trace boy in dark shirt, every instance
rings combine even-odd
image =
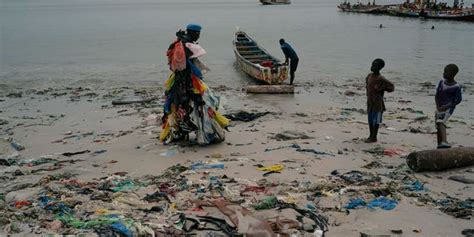
[[[385,110],[384,97],[384,91],[390,92],[394,92],[394,85],[380,74],[380,70],[385,66],[385,62],[381,59],[377,57],[372,63],[371,69],[372,73],[369,73],[366,79],[367,106],[368,120],[370,135],[366,140],[367,143],[372,143],[377,142],[377,135],[380,123],[382,122],[382,114]]]
[[[451,148],[447,141],[446,127],[446,123],[449,118],[453,113],[455,108],[462,100],[462,94],[460,85],[454,80],[455,75],[458,73],[459,69],[455,64],[450,64],[445,67],[443,75],[443,79],[437,85],[435,98],[437,109],[435,113],[435,119],[437,131],[437,136],[438,148]]]
[[[293,85],[293,83],[295,76],[295,70],[296,72],[298,66],[299,58],[297,54],[293,48],[283,39],[280,39],[279,43],[280,43],[281,48],[285,56],[285,64],[288,64],[289,59],[290,61],[290,85]]]

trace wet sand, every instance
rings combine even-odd
[[[309,202],[316,206],[316,212],[329,217],[328,236],[360,236],[359,232],[389,235],[391,230],[403,230],[403,236],[462,236],[461,230],[473,227],[472,220],[456,218],[443,212],[434,203],[423,203],[419,198],[394,192],[391,196],[398,200],[398,204],[394,210],[342,209],[350,198],[371,197],[367,191],[355,191],[359,185],[347,185],[343,188],[325,190],[332,194],[318,196],[315,201],[307,201],[307,195],[315,197],[315,192],[277,189],[308,181],[313,185],[329,183],[342,184],[331,172],[337,170],[340,174],[353,170],[368,172],[382,178],[380,186],[393,182],[401,184],[402,180],[389,175],[397,172],[425,183],[426,191],[419,191],[436,199],[451,197],[463,200],[474,197],[473,185],[447,179],[455,174],[474,179],[473,166],[442,172],[413,173],[406,167],[405,158],[409,152],[435,148],[436,138],[433,116],[434,101],[432,85],[421,86],[414,90],[396,86],[395,93],[386,94],[387,108],[377,144],[367,144],[363,142],[368,132],[365,113],[365,90],[360,82],[347,81],[340,83],[303,83],[296,86],[296,95],[246,95],[241,88],[214,85],[214,93],[225,98],[224,113],[242,110],[272,113],[249,122],[232,121],[224,143],[204,147],[184,145],[162,145],[157,138],[161,130],[162,99],[143,105],[139,104],[112,106],[111,101],[124,95],[134,95],[162,96],[162,88],[158,86],[101,87],[91,84],[80,87],[34,88],[6,86],[0,97],[0,118],[6,120],[8,124],[0,125],[2,138],[13,138],[27,149],[16,152],[7,141],[1,140],[0,153],[2,160],[12,156],[16,160],[38,159],[43,156],[60,160],[81,159],[73,164],[67,164],[55,170],[32,172],[38,169],[51,167],[48,163],[36,166],[0,166],[0,175],[3,179],[0,192],[6,194],[13,186],[25,183],[35,183],[46,175],[68,172],[77,174],[76,179],[84,181],[93,181],[117,172],[127,172],[129,176],[139,178],[149,175],[156,176],[177,163],[188,167],[199,161],[224,164],[225,169],[211,169],[185,173],[187,178],[198,182],[212,176],[226,175],[244,183],[256,184],[264,178],[271,183],[279,183],[273,193],[283,199],[288,198],[288,193],[295,196],[297,205],[305,208]],[[465,88],[463,102],[456,110],[448,129],[448,140],[455,146],[472,146],[474,130],[474,113],[471,105],[473,86],[468,83]],[[285,131],[297,131],[305,134],[311,138],[284,141],[271,138]],[[257,163],[264,166],[284,164],[282,172],[263,177],[263,172],[256,169]],[[378,146],[393,148],[397,151],[393,156],[371,154],[364,151]],[[47,228],[22,226],[19,232],[24,234],[55,233]],[[308,152],[300,152],[290,146],[297,143],[300,147],[325,152],[332,155],[319,155]],[[76,152],[88,149],[92,152],[69,157],[61,156],[65,152]],[[375,161],[379,163],[381,167],[368,169],[363,166]],[[141,195],[155,191],[151,186],[138,191]],[[187,209],[176,200],[178,211]],[[17,176],[12,174],[18,169],[25,175]],[[22,92],[21,98],[13,98],[17,92]],[[10,208],[3,215],[9,215],[15,208]],[[0,233],[7,234],[7,229],[2,229]],[[4,227],[12,222],[2,222]],[[102,153],[92,154],[101,150],[107,150]],[[256,200],[262,197],[255,194]]]

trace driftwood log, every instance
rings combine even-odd
[[[251,85],[246,88],[247,93],[262,94],[293,94],[294,92],[294,86],[292,85]]]
[[[441,171],[454,168],[457,168],[474,165],[474,147],[460,147],[458,148],[440,149],[432,150],[428,150],[410,153],[407,158],[407,163],[410,168],[416,172],[425,171]]]

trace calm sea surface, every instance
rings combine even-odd
[[[178,29],[189,23],[200,23],[203,27],[200,43],[209,53],[202,59],[212,70],[205,79],[211,83],[239,86],[247,83],[246,79],[234,66],[235,59],[231,43],[236,26],[245,31],[276,57],[283,58],[278,42],[279,38],[285,38],[296,50],[300,57],[300,63],[296,81],[340,81],[349,79],[362,80],[367,73],[372,60],[378,56],[386,60],[386,67],[383,72],[390,79],[402,85],[428,81],[435,83],[440,79],[444,65],[455,62],[460,68],[459,81],[472,81],[474,70],[474,23],[413,19],[385,16],[343,13],[336,10],[337,1],[317,0],[294,0],[291,5],[277,6],[263,6],[252,0],[20,0],[0,0],[0,83],[32,83],[41,86],[57,83],[89,82],[94,83],[163,81],[167,74],[165,51]],[[383,24],[386,28],[378,29],[379,24]],[[470,6],[472,2],[464,2]]]

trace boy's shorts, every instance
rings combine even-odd
[[[297,60],[291,60],[290,63],[290,72],[295,72],[297,69],[299,61],[299,59],[295,59]]]
[[[382,124],[382,113],[384,112],[368,112],[368,122],[370,126],[375,126],[380,124],[381,122]]]
[[[444,112],[435,111],[435,122],[436,124],[441,123],[445,125],[446,125],[446,124],[448,120],[451,116],[451,115],[448,111]]]

